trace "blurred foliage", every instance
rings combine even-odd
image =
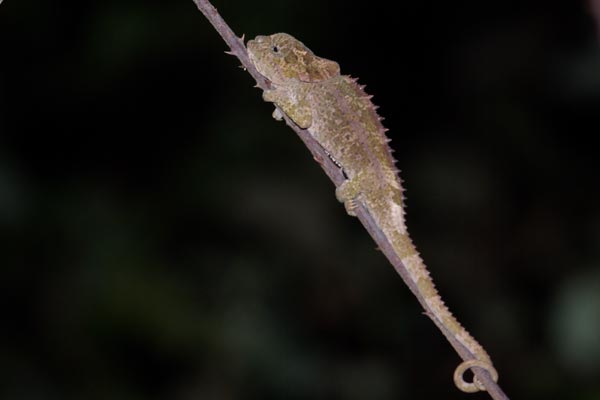
[[[450,375],[459,361],[359,224],[346,216],[330,184],[290,129],[270,118],[271,109],[233,58],[224,55],[224,43],[190,1],[29,2],[8,0],[0,6],[0,281],[3,321],[0,337],[1,399],[392,399],[405,398],[486,399],[486,394],[465,396],[453,387]],[[404,2],[392,4],[275,0],[247,2],[222,0],[214,3],[234,30],[249,37],[283,30],[299,37],[318,54],[339,61],[344,72],[362,78],[386,119],[408,191],[408,225],[449,307],[491,353],[506,391],[515,398],[600,399],[600,169],[594,135],[600,125],[600,58],[594,25],[583,1]]]

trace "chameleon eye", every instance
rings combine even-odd
[[[279,53],[279,47],[277,45],[273,45],[275,46],[272,46],[272,49],[273,53]]]

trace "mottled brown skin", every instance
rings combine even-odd
[[[251,60],[261,74],[271,81],[272,89],[264,92],[263,97],[266,101],[273,102],[300,127],[308,130],[343,170],[348,179],[336,189],[337,199],[344,203],[349,214],[354,216],[354,209],[357,201],[363,203],[379,227],[386,236],[427,303],[429,313],[444,325],[449,332],[478,359],[461,363],[455,372],[455,382],[462,391],[471,392],[485,389],[479,381],[465,382],[462,376],[465,370],[474,367],[486,368],[495,378],[497,374],[488,355],[482,347],[459,323],[444,304],[435,287],[427,269],[408,235],[404,221],[403,192],[400,180],[381,121],[370,98],[352,78],[340,74],[338,63],[315,56],[304,44],[284,32],[268,36],[259,36],[248,42],[248,52]],[[276,119],[282,118],[277,108],[273,114]]]

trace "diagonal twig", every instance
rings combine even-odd
[[[410,289],[426,312],[425,312],[444,335],[455,350],[464,361],[476,359],[475,355],[464,346],[435,318],[430,314],[425,298],[421,295],[402,262],[383,233],[376,224],[364,205],[357,203],[356,215],[378,246]],[[254,78],[259,88],[267,91],[270,87],[270,82],[258,72],[248,57],[243,38],[237,37],[217,11],[208,0],[193,0],[199,9],[219,33],[230,49],[228,53],[236,56],[250,75]],[[295,131],[310,151],[313,157],[336,186],[340,185],[345,179],[341,170],[330,158],[325,151],[312,137],[308,131],[300,128],[282,111],[286,124]],[[495,400],[508,400],[507,396],[486,370],[474,367],[473,371],[475,375],[485,387],[490,396]]]

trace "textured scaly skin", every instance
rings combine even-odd
[[[341,75],[338,64],[332,61],[315,56],[306,46],[288,34],[280,33],[269,36],[260,36],[248,42],[248,50],[250,58],[260,73],[271,81],[272,89],[263,93],[264,100],[277,104],[299,127],[307,129],[312,135],[341,167],[348,179],[336,189],[337,199],[344,203],[349,214],[354,215],[355,201],[360,201],[365,206],[396,252],[425,301],[429,312],[464,346],[474,355],[477,359],[461,363],[455,374],[455,382],[462,391],[472,392],[485,389],[478,380],[470,384],[462,379],[464,370],[474,366],[481,367],[496,375],[490,358],[484,349],[460,324],[444,304],[434,285],[427,269],[410,238],[405,225],[402,186],[381,120],[370,98],[352,78]],[[273,115],[277,120],[282,118],[277,108]]]

